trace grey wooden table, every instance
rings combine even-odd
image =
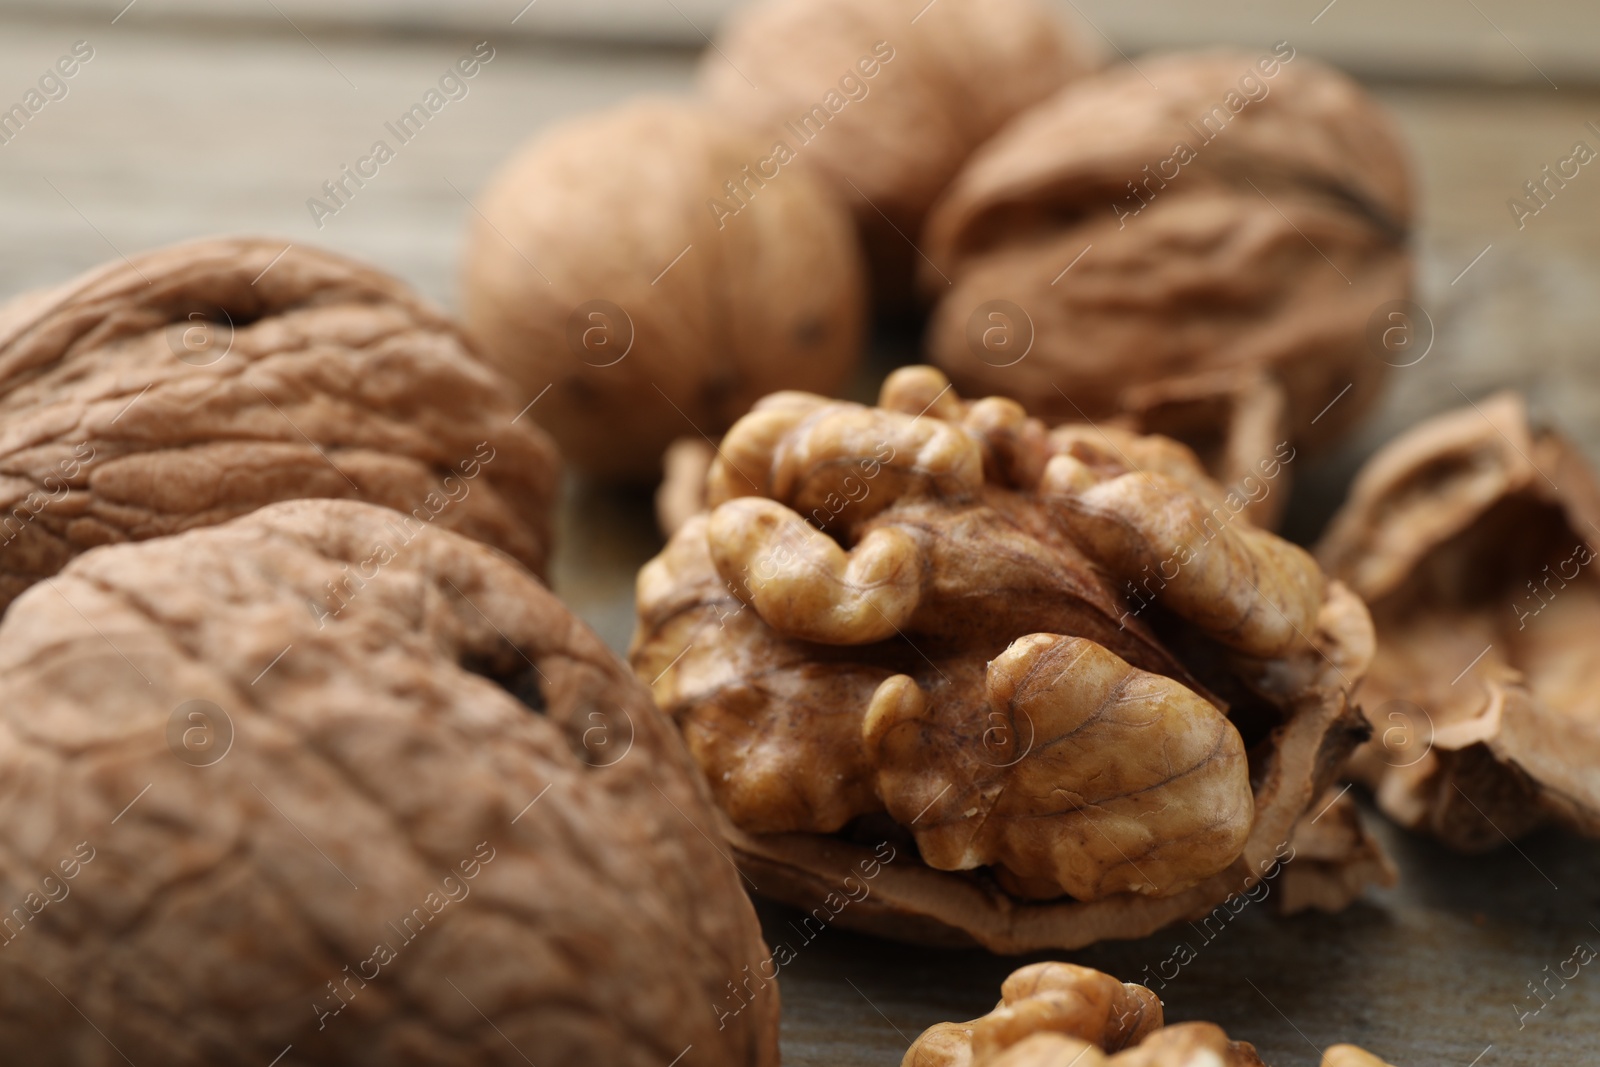
[[[129,14],[114,24],[90,4],[79,15],[8,15],[0,4],[0,105],[19,95],[80,39],[95,50],[62,99],[50,103],[0,155],[0,297],[53,282],[121,253],[215,232],[263,231],[334,248],[383,264],[447,306],[454,303],[456,259],[473,197],[494,165],[525,137],[555,119],[635,94],[686,88],[695,56],[682,49],[543,44],[514,34],[497,39],[494,63],[346,209],[317,229],[304,202],[482,35],[467,31],[377,34],[251,22],[243,31],[215,21],[193,26]],[[1132,979],[1187,940],[1198,956],[1164,991],[1170,1017],[1214,1019],[1282,1067],[1316,1063],[1316,1050],[1341,1039],[1359,1042],[1401,1065],[1501,1066],[1600,1062],[1600,975],[1584,970],[1537,1016],[1519,1022],[1527,986],[1566,959],[1580,939],[1600,946],[1600,847],[1548,833],[1473,860],[1385,830],[1404,880],[1341,915],[1281,919],[1254,907],[1212,942],[1181,928],[1138,942],[1101,946],[1071,957]],[[1406,34],[1427,32],[1414,11],[1380,36],[1398,79],[1374,84],[1411,139],[1423,195],[1420,298],[1438,332],[1427,360],[1394,374],[1384,406],[1340,452],[1307,466],[1294,492],[1289,530],[1311,537],[1364,454],[1414,419],[1508,384],[1528,390],[1536,408],[1600,456],[1600,170],[1586,170],[1520,231],[1505,201],[1580,138],[1599,146],[1600,92],[1581,83],[1583,47],[1565,48],[1558,90],[1526,72],[1515,87],[1419,81],[1440,64],[1405,65]],[[829,929],[802,950],[783,978],[785,1062],[803,1067],[893,1064],[922,1027],[987,1010],[1014,961],[974,952],[924,951]],[[632,628],[632,574],[659,547],[646,496],[569,484],[554,579],[557,590],[620,652]],[[869,375],[909,352],[906,339],[885,338]],[[1316,50],[1309,10],[1294,12],[1296,40]],[[764,905],[769,932],[780,937],[790,915]],[[1329,37],[1332,52],[1352,54],[1348,24]],[[1471,46],[1489,55],[1499,44],[1480,29]],[[1532,48],[1511,22],[1504,44]],[[1351,3],[1352,17],[1375,18],[1371,5]]]

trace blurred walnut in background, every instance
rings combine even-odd
[[[775,141],[785,146],[781,183],[792,168],[821,176],[853,211],[871,260],[875,302],[894,308],[910,306],[920,256],[916,250],[926,213],[971,153],[1017,114],[1089,69],[1089,60],[1055,17],[1036,0],[770,0],[738,9],[700,66],[703,91],[722,111],[759,133],[765,146]]]
[[[725,815],[724,833],[762,891],[804,906],[816,885],[835,882],[880,844],[901,858],[883,864],[870,898],[839,921],[910,940],[979,944],[1007,953],[1140,935],[1207,911],[1269,875],[1294,845],[1296,824],[1367,729],[1346,696],[1365,671],[1373,639],[1365,608],[1300,549],[1251,524],[1242,501],[1208,479],[1188,449],[1165,438],[1069,425],[1049,431],[1009,399],[959,400],[940,373],[920,366],[891,374],[875,408],[792,391],[767,397],[726,435],[705,477],[705,511],[687,518],[638,579],[633,667],[679,724]],[[1323,842],[1299,898],[1316,906],[1341,907],[1365,885],[1341,860],[1381,874],[1356,837]]]
[[[1228,484],[1264,456],[1258,441],[1316,447],[1348,428],[1377,397],[1388,353],[1366,335],[1374,314],[1411,294],[1412,264],[1406,245],[1413,196],[1402,148],[1391,120],[1355,82],[1282,44],[1268,53],[1221,51],[1155,57],[1075,83],[1024,114],[978,151],[933,211],[926,232],[922,283],[939,301],[929,332],[929,353],[963,390],[1012,396],[1049,421],[1121,418],[1139,430],[1174,433],[1213,459],[1207,466]]]
[[[1370,603],[1379,637],[1378,654],[1360,694],[1378,733],[1351,761],[1352,776],[1374,788],[1379,808],[1402,825],[1431,832],[1461,851],[1486,851],[1549,820],[1594,837],[1600,834],[1600,591],[1600,485],[1579,452],[1557,433],[1532,428],[1523,398],[1509,392],[1434,418],[1393,441],[1367,463],[1316,552],[1330,572],[1349,582]]]
[[[329,253],[262,239],[227,238],[191,242],[114,262],[56,288],[24,295],[0,310],[0,607],[89,548],[217,524],[278,500],[313,497],[353,498],[394,507],[397,522],[414,529],[436,524],[496,546],[542,576],[551,547],[551,515],[560,469],[555,449],[502,376],[478,359],[453,322],[390,275]]]
[[[532,398],[551,388],[534,409],[573,466],[603,479],[656,480],[663,450],[684,433],[720,434],[761,395],[786,386],[832,393],[845,383],[859,358],[865,301],[859,245],[846,211],[808,175],[787,172],[734,203],[725,186],[740,182],[767,154],[767,144],[738,132],[729,120],[688,102],[651,98],[569,121],[540,135],[503,166],[484,194],[465,251],[462,298],[466,323],[487,354]]]

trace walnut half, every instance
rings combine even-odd
[[[1204,1021],[1166,1025],[1161,1002],[1151,990],[1086,967],[1060,962],[1042,962],[1015,970],[1002,985],[1002,999],[991,1013],[966,1023],[942,1023],[928,1029],[910,1046],[901,1067],[1215,1067],[1266,1067],[1252,1044],[1230,1040],[1222,1029]],[[1326,1049],[1321,1067],[1389,1067],[1382,1060],[1354,1046],[1343,1044]]]
[[[1377,657],[1361,692],[1378,734],[1350,764],[1354,777],[1374,788],[1380,809],[1405,826],[1428,830],[1459,850],[1477,851],[1494,847],[1551,819],[1582,833],[1600,837],[1600,782],[1593,769],[1600,760],[1600,578],[1596,574],[1600,527],[1600,485],[1576,448],[1556,433],[1532,429],[1522,397],[1507,392],[1421,424],[1369,460],[1317,550],[1328,571],[1343,578],[1369,602],[1380,637]]]
[[[1048,431],[1011,400],[960,401],[937,370],[910,367],[889,377],[876,408],[793,392],[770,395],[728,433],[706,478],[708,511],[687,520],[639,577],[633,666],[681,728],[726,818],[725,833],[762,890],[802,905],[844,877],[874,842],[891,842],[906,858],[885,865],[870,899],[844,921],[914,940],[977,942],[1004,952],[1136,936],[1209,909],[1262,876],[1366,726],[1346,698],[1371,657],[1371,623],[1356,597],[1324,578],[1309,554],[1250,524],[1241,502],[1207,478],[1190,451],[1167,439],[1077,426]]]

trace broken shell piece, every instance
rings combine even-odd
[[[1351,763],[1352,776],[1373,788],[1380,809],[1404,826],[1429,831],[1460,851],[1488,850],[1551,820],[1586,835],[1600,836],[1600,583],[1595,564],[1600,536],[1600,484],[1575,447],[1556,433],[1531,428],[1523,398],[1505,393],[1427,421],[1385,447],[1366,464],[1316,552],[1329,572],[1349,583],[1370,604],[1379,635],[1378,654],[1360,694],[1377,733]]]

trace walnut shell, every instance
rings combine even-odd
[[[1283,914],[1293,914],[1310,909],[1337,913],[1357,900],[1373,885],[1394,886],[1399,880],[1399,871],[1378,840],[1365,827],[1358,807],[1345,788],[1331,788],[1311,806],[1312,817],[1299,821],[1290,840],[1293,858],[1280,869],[1276,908]]]
[[[1124,413],[1100,421],[1099,426],[1125,428],[1141,434],[1155,434],[1174,439],[1191,449],[1208,475],[1248,501],[1245,514],[1257,527],[1276,529],[1286,507],[1293,482],[1292,472],[1297,450],[1291,442],[1284,388],[1266,372],[1249,375],[1224,372],[1153,383],[1127,393]]]
[[[1162,391],[1205,383],[1202,392],[1227,393],[1229,380],[1267,374],[1283,387],[1290,439],[1311,446],[1327,441],[1352,424],[1377,397],[1388,351],[1368,343],[1368,324],[1384,304],[1409,297],[1413,274],[1405,239],[1412,219],[1412,193],[1398,133],[1384,111],[1353,81],[1284,45],[1278,54],[1219,51],[1154,57],[1080,81],[1024,114],[977,152],[929,217],[923,283],[942,297],[929,330],[929,351],[962,390],[1013,396],[1046,420],[1099,419],[1142,410]]]
[[[1265,1067],[1251,1043],[1231,1041],[1217,1025],[1200,1022],[1165,1024],[1161,1002],[1151,990],[1080,965],[1045,961],[1017,969],[1002,985],[1002,1000],[990,1014],[965,1023],[942,1023],[928,1029],[913,1042],[902,1062],[902,1067],[1149,1067]],[[1381,1060],[1354,1046],[1340,1044],[1326,1049],[1322,1067],[1388,1067]]]
[[[343,1065],[662,1065],[692,1044],[703,1062],[776,1066],[777,988],[756,979],[741,1010],[725,988],[755,973],[767,956],[737,873],[708,837],[711,809],[682,743],[623,665],[537,581],[501,554],[439,528],[406,535],[397,512],[347,501],[296,501],[272,506],[222,526],[91,552],[16,600],[0,625],[0,886],[6,902],[31,902],[0,953],[0,1045],[43,1067],[119,1061],[207,1066],[285,1063]],[[337,619],[307,609],[355,567],[367,576]]]
[[[1551,819],[1589,836],[1600,836],[1600,786],[1592,769],[1600,759],[1600,582],[1594,564],[1600,538],[1600,485],[1576,448],[1558,434],[1531,428],[1523,398],[1506,392],[1425,422],[1393,441],[1368,461],[1316,551],[1328,569],[1348,581],[1370,604],[1379,635],[1378,654],[1361,693],[1379,734],[1350,764],[1353,776],[1374,788],[1379,808],[1404,826],[1429,831],[1457,849],[1476,852],[1494,847]]]
[[[905,307],[913,302],[915,270],[923,261],[916,248],[927,213],[973,151],[1015,116],[1089,69],[1089,59],[1050,11],[1035,0],[887,0],[766,0],[737,10],[701,63],[700,80],[705,94],[727,114],[795,153],[797,166],[822,176],[856,215],[871,264],[878,303]]]
[[[753,171],[767,146],[730,129],[727,122],[686,101],[640,100],[551,129],[526,146],[495,175],[474,218],[464,258],[462,298],[465,320],[487,354],[531,396],[552,388],[537,410],[572,465],[604,479],[655,479],[664,449],[680,434],[720,434],[762,394],[787,386],[833,393],[847,380],[859,358],[864,312],[861,254],[846,212],[808,176],[785,169],[766,180]],[[744,185],[743,199],[734,200],[726,183]]]
[[[0,607],[92,546],[166,535],[231,519],[270,502],[303,497],[352,497],[407,511],[410,525],[439,524],[500,548],[541,575],[547,562],[559,465],[555,449],[499,375],[478,360],[449,319],[388,275],[326,252],[259,239],[231,238],[186,243],[109,264],[57,288],[25,295],[0,311]]]
[[[982,944],[1006,953],[1144,935],[1168,923],[1203,914],[1277,865],[1296,824],[1367,729],[1346,698],[1372,654],[1371,623],[1356,597],[1324,579],[1309,555],[1253,525],[1184,447],[1163,438],[1066,426],[1050,433],[1008,399],[962,402],[932,368],[906,368],[888,378],[876,409],[793,392],[767,397],[726,435],[706,481],[710,511],[688,520],[639,576],[633,666],[681,727],[725,817],[723,831],[761,891],[806,908],[868,863],[874,891],[836,921],[909,940]]]

